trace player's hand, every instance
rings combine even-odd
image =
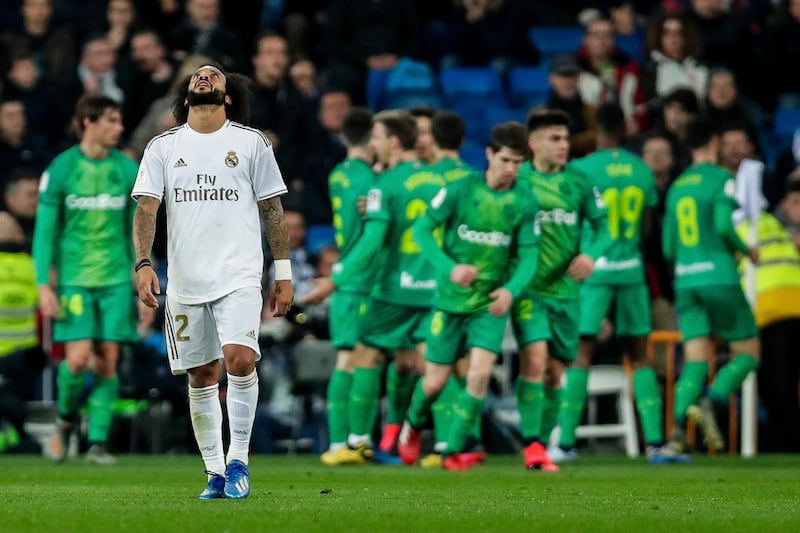
[[[747,254],[751,261],[754,265],[758,263],[760,255],[759,253],[759,249],[756,247],[750,247],[748,250],[748,254]]]
[[[331,277],[320,277],[312,280],[316,287],[304,297],[300,301],[301,304],[318,304],[322,302],[334,292],[336,288]]]
[[[48,285],[40,285],[38,288],[39,304],[39,308],[43,317],[52,318],[57,318],[59,313],[59,307],[57,298],[52,288]]]
[[[146,305],[140,300],[137,305],[138,313],[138,330],[141,335],[153,326],[155,319],[155,309],[152,308]]]
[[[359,196],[357,200],[357,209],[362,218],[366,215],[367,201],[367,197],[365,196]]]
[[[513,297],[509,290],[503,287],[501,287],[489,293],[489,297],[493,300],[489,307],[489,312],[494,316],[500,317],[508,313],[513,302]]]
[[[294,295],[293,288],[290,280],[276,280],[273,285],[270,292],[270,309],[275,317],[285,316],[292,306]]]
[[[463,287],[470,287],[476,278],[478,273],[478,268],[472,265],[464,264],[457,264],[451,271],[450,276],[450,280]]]
[[[136,273],[137,277],[137,289],[140,301],[146,306],[153,309],[158,308],[158,302],[155,295],[160,294],[160,286],[157,274],[151,266],[144,266]]]
[[[574,258],[570,264],[567,271],[568,276],[575,281],[580,282],[585,280],[592,274],[594,266],[594,260],[588,254],[580,254]]]

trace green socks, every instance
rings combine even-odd
[[[675,424],[682,428],[685,424],[687,408],[697,401],[707,380],[708,372],[708,363],[705,361],[686,361],[683,367],[683,370],[676,385],[675,392],[674,414]]]
[[[346,443],[349,432],[349,422],[348,417],[350,389],[353,379],[353,375],[343,370],[335,369],[333,372],[327,388],[327,407],[329,438],[331,444],[339,444]]]
[[[423,380],[419,379],[416,384],[411,400],[408,411],[408,420],[411,426],[416,429],[422,429],[427,422],[432,405],[436,401],[438,397],[430,397],[425,394],[423,390]]]
[[[543,414],[541,440],[544,445],[548,445],[551,432],[556,425],[562,401],[562,389],[545,387],[545,404]]]
[[[545,405],[544,400],[544,386],[542,382],[536,382],[530,381],[519,376],[515,383],[515,391],[518,409],[520,416],[520,427],[523,439],[526,446],[532,442],[541,439],[542,419]]]
[[[735,357],[721,368],[716,375],[708,394],[712,401],[719,403],[725,402],[730,395],[738,391],[749,373],[757,369],[759,365],[759,361],[750,355],[744,354],[737,354]]]
[[[455,407],[459,400],[462,389],[457,379],[451,375],[439,396],[431,407],[434,424],[434,436],[435,444],[444,443],[447,441]]]
[[[58,369],[57,379],[58,393],[58,406],[59,414],[63,417],[71,417],[77,413],[79,407],[78,403],[86,382],[86,374],[82,372],[74,375],[68,368],[66,361],[62,361]]]
[[[88,438],[90,443],[105,443],[107,442],[113,416],[113,406],[118,396],[119,381],[117,376],[110,378],[104,378],[94,375],[94,385],[88,399],[89,413],[89,433]]]
[[[379,366],[374,368],[356,367],[353,374],[349,400],[349,412],[350,434],[361,436],[371,434],[377,414],[379,401],[382,368]]]
[[[576,431],[581,419],[587,398],[588,380],[589,370],[582,368],[573,367],[566,370],[567,377],[566,390],[560,408],[558,417],[561,430],[559,446],[565,449],[574,448],[576,439]]]
[[[387,368],[386,385],[386,390],[388,406],[387,411],[387,424],[401,424],[403,421],[411,400],[411,396],[414,390],[414,386],[419,377],[417,374],[400,375],[397,371],[396,365],[393,361]]]
[[[475,418],[475,422],[468,435],[473,438],[477,442],[475,443],[481,442],[482,428],[482,420],[480,416]],[[457,377],[461,392],[465,391],[467,386],[467,377]],[[458,402],[458,397],[455,401]],[[460,399],[460,393],[459,396]]]
[[[663,444],[664,439],[663,435],[662,404],[657,378],[654,369],[650,367],[642,367],[633,372],[633,388],[636,404],[639,414],[646,444],[659,445]]]
[[[484,398],[474,398],[464,389],[455,410],[447,442],[447,446],[444,452],[445,454],[462,453],[467,437],[475,426],[475,422],[479,417],[484,402]]]

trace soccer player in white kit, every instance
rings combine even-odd
[[[172,374],[188,373],[190,413],[193,429],[208,475],[208,484],[199,499],[244,498],[250,494],[248,451],[258,396],[258,380],[254,365],[260,357],[258,335],[262,305],[261,281],[263,269],[261,218],[275,262],[275,282],[270,293],[270,306],[276,316],[285,315],[293,303],[287,231],[279,195],[287,192],[269,141],[257,130],[240,124],[248,118],[251,95],[246,77],[225,73],[220,66],[204,65],[181,85],[172,110],[179,125],[153,138],[145,150],[132,193],[138,204],[134,219],[133,239],[136,255],[137,286],[140,299],[149,307],[158,307],[159,282],[149,259],[155,232],[156,214],[161,200],[166,204],[168,239],[168,283],[165,313],[165,333]],[[225,458],[222,437],[222,412],[218,388],[220,358],[224,359],[228,382],[227,399],[231,441]]]

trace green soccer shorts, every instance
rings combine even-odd
[[[750,307],[739,284],[698,288],[685,288],[676,290],[676,307],[679,327],[684,341],[716,334],[726,341],[736,341],[757,337],[759,333]]]
[[[464,355],[466,351],[473,347],[478,347],[500,355],[508,314],[499,317],[489,314],[488,309],[468,314],[455,314],[440,310],[436,310],[432,313],[427,338],[427,349],[426,360],[443,365],[451,365]]]
[[[652,330],[649,294],[647,286],[643,283],[615,285],[585,284],[580,287],[580,311],[579,332],[581,336],[596,337],[600,332],[602,320],[608,316],[613,304],[615,308],[614,319],[616,335],[638,337],[648,335]]]
[[[116,342],[130,342],[138,340],[137,326],[138,320],[136,301],[130,284],[124,283],[107,286],[90,288],[73,286],[63,286],[58,288],[59,314],[54,326],[54,341],[65,342],[81,340],[92,340]]]
[[[561,299],[533,293],[525,293],[512,305],[512,325],[520,348],[531,343],[544,340],[548,342],[548,354],[566,363],[576,360],[579,337],[578,324],[580,308],[577,298]]]
[[[329,325],[332,345],[336,348],[342,350],[352,350],[358,341],[359,333],[359,325],[367,310],[369,296],[367,292],[359,292],[335,291],[331,296],[329,316],[330,316]]]
[[[430,319],[430,308],[399,305],[372,297],[368,301],[364,319],[359,321],[359,340],[362,344],[389,352],[396,350],[408,350],[415,349],[418,344],[424,341],[429,327]]]

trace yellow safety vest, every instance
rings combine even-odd
[[[37,299],[38,299],[33,259],[30,254],[23,252],[12,252],[0,251],[0,357],[8,355],[16,351],[32,347],[38,345],[36,311]]]
[[[756,267],[756,303],[754,312],[757,324],[761,327],[783,319],[800,317],[800,254],[789,233],[775,217],[768,213],[762,212],[758,222],[758,237],[759,261]],[[742,240],[747,242],[749,230],[749,221],[744,221],[737,226],[737,232]],[[744,273],[744,265],[750,261],[746,257],[740,264],[740,270]],[[746,284],[743,277],[742,284]]]

